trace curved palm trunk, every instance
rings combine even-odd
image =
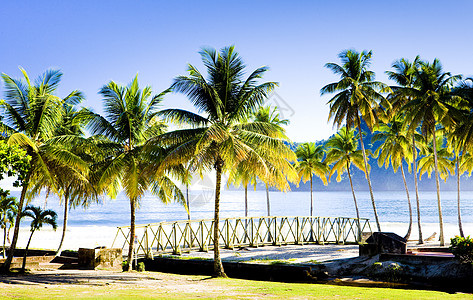
[[[420,204],[418,190],[417,168],[417,164],[416,162],[417,156],[417,152],[415,144],[415,138],[414,134],[412,138],[413,156],[413,170],[415,186],[416,201],[417,215],[418,230],[419,234],[418,240],[418,244],[422,244],[424,243],[422,233],[421,225]]]
[[[135,209],[136,199],[130,199],[130,208],[131,218],[129,242],[129,247],[127,260],[128,266],[127,272],[132,270],[132,263],[134,247],[135,227]]]
[[[189,193],[189,187],[187,183],[186,185],[186,199],[187,209],[188,219],[190,222],[191,218],[190,210]]]
[[[29,172],[24,182],[21,193],[18,208],[18,212],[16,217],[13,235],[8,254],[7,258],[2,267],[3,272],[9,272],[14,253],[18,239],[20,223],[21,221],[21,212],[23,211],[23,207],[28,186],[31,173]]]
[[[64,199],[64,212],[63,227],[62,234],[61,238],[60,243],[57,250],[55,254],[55,256],[59,256],[61,253],[62,248],[66,233],[67,229],[67,225],[69,208],[69,199],[68,192],[66,191]]]
[[[412,228],[413,217],[412,216],[412,208],[411,204],[410,197],[406,180],[402,163],[401,161],[401,172],[403,180],[404,186],[405,186],[406,194],[408,202],[409,214],[409,225],[408,230],[404,238],[407,240],[408,240],[411,234]]]
[[[459,157],[457,154],[456,161],[457,180],[457,199],[458,221],[460,236],[463,237],[464,237],[464,235],[462,225],[461,217],[460,200],[460,178],[459,161]]]
[[[350,183],[352,193],[356,211],[357,218],[358,236],[358,242],[361,243],[361,229],[359,212],[356,198],[352,181],[350,170],[350,165],[348,161],[347,163],[347,171]]]
[[[436,188],[437,196],[438,211],[439,215],[440,237],[439,235],[440,246],[445,246],[444,235],[443,222],[441,205],[440,192],[439,176],[438,171],[438,164],[437,153],[436,140],[435,127],[433,130],[433,142],[435,171]]]
[[[215,165],[216,171],[216,187],[215,200],[214,223],[214,277],[227,277],[224,271],[223,265],[221,260],[219,248],[219,217],[220,199],[221,181],[223,161],[219,157]]]
[[[27,254],[32,237],[35,230],[33,229],[31,232],[30,236],[28,240],[27,246],[26,246],[23,258],[21,271],[24,272],[25,270],[26,264]]]
[[[267,212],[268,216],[271,216],[270,211],[270,202],[269,191],[269,187],[267,183],[266,184],[266,190],[267,206]]]
[[[373,210],[376,222],[378,231],[381,232],[381,227],[379,221],[375,202],[372,189],[371,183],[368,166],[365,150],[362,135],[361,125],[361,121],[359,115],[357,115],[358,122],[357,123],[359,132],[360,142],[362,149],[363,158],[364,162],[365,170],[365,176],[367,180],[369,188],[371,200],[373,208]]]
[[[244,190],[245,204],[245,217],[248,217],[248,184],[245,184]]]

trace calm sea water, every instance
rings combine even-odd
[[[129,203],[124,194],[120,194],[115,200],[105,199],[101,204],[93,204],[86,210],[80,207],[70,211],[69,226],[123,226],[129,224]],[[136,217],[136,224],[145,224],[163,221],[187,220],[187,214],[183,206],[173,203],[166,205],[161,203],[155,196],[147,194],[141,201]],[[314,215],[333,217],[339,216],[352,217],[356,216],[351,192],[314,192],[315,202]],[[306,216],[310,214],[310,192],[270,192],[271,210],[271,216]],[[375,196],[380,222],[401,222],[405,223],[409,221],[407,202],[405,192],[381,191],[375,191]],[[190,191],[190,211],[193,219],[213,218],[214,205],[213,200],[214,195],[211,190],[202,190],[200,191]],[[244,191],[223,191],[221,203],[221,217],[233,217],[244,216]],[[438,222],[436,192],[421,192],[420,197],[422,222],[431,223]],[[457,222],[456,192],[443,192],[441,194],[444,222],[453,224]],[[263,216],[267,215],[265,191],[250,191],[248,192],[249,202],[249,216]],[[368,192],[358,192],[357,197],[361,217],[368,218],[374,223],[371,201]],[[462,192],[462,215],[464,223],[473,223],[473,192]],[[31,203],[55,210],[58,214],[59,220],[63,219],[63,208],[56,197],[50,195],[46,201],[44,197],[39,197]],[[416,220],[415,197],[411,197],[414,213],[414,220]],[[13,196],[19,197],[19,192],[12,192]],[[23,226],[28,226],[26,221]]]

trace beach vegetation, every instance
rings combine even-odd
[[[21,190],[18,207],[18,211],[23,211],[27,193],[37,181],[49,181],[53,190],[58,191],[54,178],[55,175],[53,165],[68,165],[73,170],[85,171],[88,167],[87,163],[63,147],[53,139],[56,130],[60,125],[65,115],[64,104],[73,103],[82,96],[80,91],[74,90],[63,99],[54,94],[58,87],[63,74],[58,70],[49,70],[44,73],[33,83],[24,69],[20,69],[23,75],[23,79],[16,79],[2,73],[2,78],[4,83],[5,97],[0,103],[3,117],[1,126],[3,135],[9,145],[15,145],[25,151],[30,158],[29,167],[21,183]],[[21,214],[17,214],[13,234],[7,259],[2,267],[5,272],[9,270],[18,239],[21,218]]]
[[[53,230],[56,230],[57,226],[57,215],[55,211],[48,209],[44,210],[40,207],[32,206],[33,205],[28,205],[21,214],[21,217],[28,217],[32,219],[30,225],[30,234],[25,250],[23,258],[22,267],[21,269],[23,273],[25,270],[27,254],[33,235],[35,231],[39,231],[44,225],[48,225],[52,226]]]
[[[159,142],[174,147],[163,161],[163,167],[175,166],[189,162],[193,163],[196,170],[215,170],[216,177],[213,237],[214,243],[218,245],[219,237],[220,206],[221,184],[222,174],[234,168],[244,160],[250,161],[255,174],[261,178],[266,178],[271,172],[271,168],[278,170],[287,166],[295,159],[295,155],[282,139],[273,136],[279,133],[280,127],[270,123],[262,122],[248,121],[250,115],[254,113],[263,103],[265,99],[277,84],[273,82],[258,83],[269,68],[263,67],[254,70],[245,80],[244,76],[245,65],[233,46],[223,48],[219,53],[215,49],[205,48],[200,53],[204,64],[207,70],[208,76],[204,76],[195,66],[188,64],[188,74],[176,77],[171,87],[174,92],[181,93],[187,96],[199,113],[174,108],[162,110],[159,114],[168,120],[182,124],[187,124],[188,128],[181,129],[166,133],[158,137]],[[214,248],[214,276],[225,277],[220,255],[219,246]]]
[[[98,189],[108,194],[112,199],[116,197],[119,191],[123,189],[130,203],[130,231],[128,243],[128,270],[131,270],[131,262],[133,255],[135,232],[135,215],[141,199],[147,190],[158,196],[163,203],[178,202],[185,206],[185,197],[170,176],[179,176],[182,172],[182,166],[176,166],[172,168],[161,168],[161,164],[166,152],[165,148],[151,140],[164,133],[167,126],[158,118],[158,109],[163,97],[168,90],[153,96],[151,87],[147,86],[140,89],[137,75],[126,87],[111,81],[100,89],[99,94],[103,97],[105,116],[92,112],[87,126],[100,142],[97,146],[107,153],[106,157],[95,164]]]
[[[340,76],[340,80],[326,85],[321,89],[321,95],[337,93],[328,101],[329,109],[329,120],[333,120],[333,124],[340,128],[343,122],[347,128],[358,128],[360,142],[364,165],[365,176],[367,180],[376,223],[379,232],[381,229],[370,179],[367,156],[364,143],[361,125],[363,120],[371,132],[378,122],[379,106],[390,108],[390,104],[386,100],[382,93],[386,93],[391,91],[388,85],[375,80],[375,73],[369,69],[371,63],[372,51],[366,51],[358,52],[354,50],[344,50],[338,54],[341,61],[341,65],[334,63],[328,63],[324,66],[329,69],[335,74]]]
[[[455,238],[451,238],[450,242],[450,246],[449,248],[455,256],[457,258],[463,263],[466,263],[473,264],[473,239],[468,236],[464,237],[458,236],[453,237]]]
[[[3,240],[3,245],[2,254],[4,259],[6,256],[6,244],[9,234],[9,232],[14,223],[15,218],[17,213],[18,203],[15,197],[9,196],[10,192],[9,190],[4,190],[0,187],[0,226],[4,233]]]
[[[326,146],[328,150],[325,160],[325,163],[330,166],[329,181],[333,174],[337,173],[336,181],[341,181],[342,175],[346,172],[348,176],[352,193],[357,218],[358,234],[358,242],[361,242],[361,226],[359,220],[360,216],[350,169],[352,165],[363,171],[366,166],[370,166],[363,163],[363,155],[362,151],[358,149],[358,139],[354,128],[342,127],[338,132],[327,141]]]
[[[324,161],[325,151],[324,147],[321,145],[316,146],[314,142],[307,142],[301,144],[297,147],[295,152],[297,157],[297,161],[295,164],[295,168],[297,172],[299,177],[299,182],[301,179],[304,183],[310,180],[310,216],[313,216],[313,177],[314,175],[321,179],[326,186],[328,183],[327,176],[329,172],[329,168]]]
[[[386,117],[387,119],[395,117],[395,115],[400,114],[403,121],[406,123],[404,113],[399,111],[405,104],[411,101],[411,97],[402,92],[404,88],[414,88],[415,72],[420,66],[420,57],[416,56],[412,62],[405,58],[399,59],[393,62],[392,67],[395,70],[384,72],[389,76],[387,77],[398,84],[398,86],[391,86],[392,91],[388,96],[388,100],[390,103],[390,109],[386,109]],[[418,140],[418,135],[417,128],[409,127],[407,134],[409,134],[411,138],[412,158],[412,172],[414,179],[416,202],[416,206],[418,230],[418,243],[423,244],[424,242],[422,233],[420,205],[418,183],[418,167],[417,169],[418,148],[416,145],[416,140]],[[406,191],[408,193],[407,188]]]

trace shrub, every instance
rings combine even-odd
[[[463,263],[473,263],[473,239],[470,238],[470,236],[464,237],[456,236],[453,238],[451,238],[451,242],[450,249],[455,256],[457,258]]]
[[[137,265],[136,271],[137,270],[139,272],[144,272],[145,270],[145,266],[144,262],[139,262]]]

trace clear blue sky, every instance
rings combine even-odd
[[[264,80],[280,82],[277,94],[290,106],[288,134],[296,142],[326,139],[332,132],[332,125],[327,123],[328,111],[326,104],[329,97],[320,97],[319,92],[321,87],[338,79],[323,65],[328,62],[338,62],[337,53],[348,48],[373,50],[373,68],[379,80],[388,82],[384,73],[395,59],[403,57],[411,59],[418,54],[424,59],[431,60],[437,56],[442,62],[446,71],[469,76],[473,75],[473,41],[471,33],[473,1],[229,1],[84,1],[5,1],[0,1],[0,71],[14,77],[20,77],[19,65],[25,68],[31,77],[35,77],[49,68],[58,68],[65,72],[58,95],[63,96],[75,88],[84,92],[88,100],[83,104],[101,113],[101,100],[96,91],[110,80],[126,84],[139,72],[140,85],[151,85],[156,93],[169,87],[174,77],[185,73],[187,63],[195,64],[204,72],[198,52],[204,45],[219,49],[233,43],[251,70],[263,65],[271,67]],[[164,106],[193,109],[183,95],[170,95],[165,98]],[[0,87],[0,98],[4,88]]]

